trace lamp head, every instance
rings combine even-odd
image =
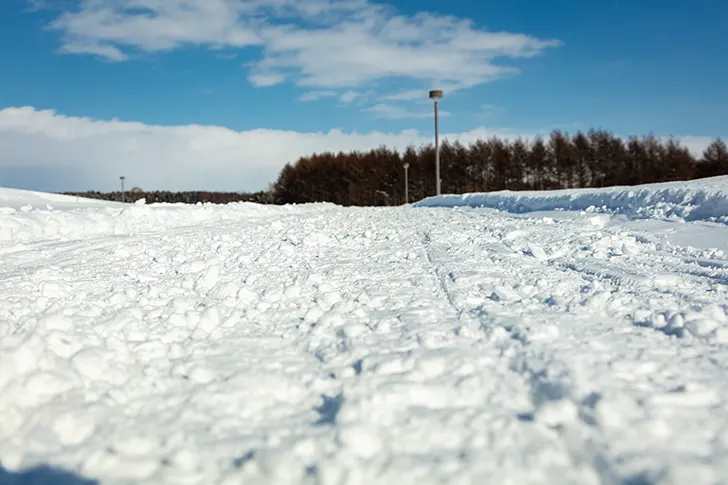
[[[438,101],[443,98],[443,91],[441,90],[430,90],[429,95],[430,99],[435,100],[433,101]]]

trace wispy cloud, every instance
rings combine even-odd
[[[347,90],[347,91],[340,95],[339,100],[342,103],[350,103],[367,95],[365,93],[351,90]]]
[[[317,90],[313,91],[310,91],[303,94],[298,99],[303,102],[308,102],[320,100],[325,98],[329,98],[337,96],[337,91],[331,90]]]
[[[27,6],[27,11],[36,11],[45,10],[62,11],[73,8],[73,7],[77,0],[26,0]]]
[[[390,119],[406,119],[429,118],[435,116],[431,110],[411,110],[404,107],[381,103],[364,110],[366,111],[374,113],[376,117]],[[439,116],[448,116],[451,114],[446,111],[439,111]]]
[[[303,102],[307,102],[316,101],[328,98],[338,98],[339,102],[344,104],[348,104],[367,95],[362,92],[351,90],[347,90],[343,92],[335,90],[314,90],[303,93],[298,99]]]
[[[281,74],[273,72],[254,72],[248,75],[248,79],[250,83],[257,87],[269,87],[281,84],[285,82],[285,76]]]
[[[474,114],[476,119],[480,120],[491,119],[505,112],[505,107],[499,106],[492,104],[482,104],[479,108]]]
[[[428,91],[423,89],[414,89],[412,90],[407,90],[396,92],[392,94],[387,95],[383,97],[384,100],[395,101],[411,101],[423,99],[427,97]]]
[[[75,43],[65,44],[60,48],[60,52],[70,54],[93,54],[98,55],[110,61],[124,61],[129,59],[128,55],[115,46],[110,44],[99,43],[92,40],[87,40],[85,41],[80,41]]]
[[[364,0],[143,0],[124,2],[117,0],[74,0],[49,26],[63,33],[62,52],[95,54],[116,62],[131,59],[135,51],[154,52],[168,51],[188,46],[215,48],[260,47],[261,56],[253,63],[249,81],[256,86],[269,86],[287,81],[303,86],[321,89],[352,88],[387,78],[402,78],[427,83],[447,84],[454,89],[473,86],[518,72],[515,68],[496,63],[499,58],[528,58],[561,44],[558,40],[537,38],[521,33],[493,32],[477,27],[472,20],[431,13],[401,14],[390,7]],[[415,99],[414,91],[392,94],[399,100]]]

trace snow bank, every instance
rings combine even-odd
[[[558,210],[620,213],[639,218],[672,219],[689,221],[696,220],[707,220],[721,222],[728,222],[728,175],[698,180],[674,182],[627,187],[612,187],[597,189],[575,189],[548,191],[529,191],[517,192],[507,191],[487,193],[472,193],[460,195],[445,195],[427,198],[415,204],[415,207],[486,207],[517,213]]]
[[[220,205],[202,203],[194,205],[161,203],[146,205],[142,199],[134,204],[128,204],[12,189],[0,188],[0,244],[26,243],[47,240],[69,240],[96,235],[122,235],[137,234],[169,227],[193,226],[202,223],[221,223],[247,218],[265,218],[284,215],[292,211],[293,206],[274,206],[243,202]],[[328,210],[333,204],[311,204],[303,208],[296,209],[296,213]]]
[[[38,208],[61,209],[65,210],[79,208],[85,208],[122,207],[126,205],[119,202],[108,201],[51,193],[38,192],[19,189],[3,188],[0,187],[0,209],[5,208],[12,208],[17,209],[37,207]]]

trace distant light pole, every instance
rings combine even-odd
[[[409,200],[408,193],[408,173],[409,163],[404,163],[403,165],[405,177],[405,204],[408,204],[408,198]]]
[[[376,190],[376,193],[381,194],[384,198],[386,205],[389,205],[390,201],[390,197],[388,193],[382,190]]]
[[[435,155],[436,175],[435,173],[436,181],[436,195],[441,195],[440,163],[439,150],[439,132],[438,109],[438,103],[443,97],[443,92],[440,90],[431,90],[428,95],[434,102],[435,130]]]
[[[120,176],[121,186],[122,198],[122,202],[125,202],[125,195],[124,186],[125,176]]]

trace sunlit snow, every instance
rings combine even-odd
[[[586,191],[445,196],[397,208],[344,208],[329,204],[278,207],[241,203],[227,205],[121,204],[5,189],[0,195],[0,483],[81,485],[86,478],[104,484],[580,484],[728,484],[728,233],[726,203],[728,176],[702,181]],[[52,466],[60,476],[33,467]]]

